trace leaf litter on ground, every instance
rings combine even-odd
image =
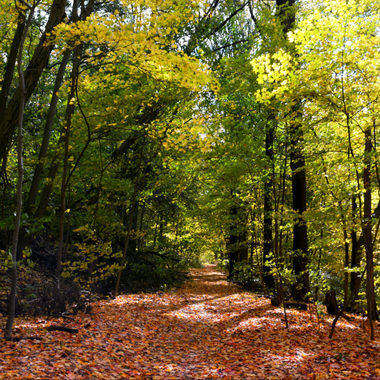
[[[16,320],[15,336],[42,336],[41,341],[31,339],[14,342],[0,341],[0,379],[149,379],[154,380],[165,379],[355,379],[380,380],[380,339],[370,342],[368,330],[363,331],[362,318],[351,316],[349,321],[339,320],[333,339],[328,338],[333,317],[318,318],[315,312],[288,309],[289,329],[285,329],[283,309],[271,306],[269,300],[246,291],[226,281],[225,276],[212,265],[208,265],[201,269],[191,269],[191,279],[180,289],[154,293],[122,295],[113,300],[99,301],[93,305],[91,316],[83,315],[74,321],[68,321],[67,327],[80,329],[75,335],[62,331],[48,331],[45,327],[63,323],[59,319],[29,318]],[[380,331],[376,324],[377,336]]]

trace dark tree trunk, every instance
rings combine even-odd
[[[349,274],[346,269],[349,269],[349,257],[350,259],[349,250],[349,243],[347,229],[345,223],[344,228],[344,241],[345,241],[344,245],[345,253],[344,266],[345,270],[344,277],[344,305],[346,306],[348,302],[349,292],[348,293],[349,281]]]
[[[365,164],[363,172],[364,192],[364,218],[363,233],[366,256],[366,276],[367,274],[366,283],[367,307],[367,313],[370,324],[371,334],[371,340],[374,340],[374,326],[373,321],[377,319],[376,304],[374,292],[374,275],[373,271],[374,269],[373,254],[372,231],[372,223],[371,206],[372,200],[371,193],[371,159],[369,154],[372,150],[371,135],[371,131],[368,127],[365,132],[365,154],[367,154],[364,158]]]
[[[363,246],[365,249],[364,231],[360,236],[358,240],[356,231],[351,232],[352,248],[351,267],[353,268],[357,267],[358,269],[360,266],[363,253]],[[357,303],[358,295],[360,288],[362,272],[361,274],[359,270],[351,273],[351,277],[350,292],[351,290],[350,305],[351,309],[356,310],[358,307]],[[371,219],[376,219],[380,217],[380,201],[379,201],[374,211],[371,215]],[[353,210],[356,210],[357,206],[354,198],[353,201]],[[373,310],[377,310],[375,305]],[[367,213],[370,210],[366,210]],[[377,318],[378,316],[376,311]]]
[[[308,259],[308,250],[307,227],[302,215],[306,210],[306,185],[305,158],[302,151],[303,141],[303,137],[302,126],[297,119],[302,116],[299,101],[295,101],[293,107],[293,113],[294,117],[289,126],[289,133],[291,142],[290,153],[290,164],[292,172],[292,189],[293,209],[297,214],[293,231],[293,250],[294,254],[293,263],[293,268],[294,272],[297,277],[297,282],[293,288],[293,297],[297,300],[304,300],[309,290]],[[285,38],[288,32],[293,28],[295,21],[295,0],[276,0],[277,9],[277,13],[282,25]]]
[[[273,206],[272,201],[273,183],[272,170],[269,168],[264,184],[264,220],[263,253],[263,276],[265,285],[269,288],[274,288],[274,279],[273,274],[270,273],[271,269],[267,262],[271,259],[273,237],[272,230],[272,220]],[[274,131],[272,126],[270,126],[266,134],[265,145],[266,150],[265,151],[268,165],[272,167],[273,157],[273,151]]]
[[[0,94],[0,115],[3,115],[7,105],[8,97],[11,86],[16,65],[16,63],[19,47],[21,42],[25,24],[24,18],[21,18],[18,23],[7,60],[2,86]]]
[[[17,159],[18,165],[17,200],[17,206],[15,222],[12,245],[12,256],[11,283],[11,288],[8,307],[8,316],[4,332],[4,337],[6,340],[10,340],[12,336],[12,331],[15,314],[16,305],[17,285],[18,280],[17,273],[17,254],[18,238],[21,220],[22,208],[22,193],[24,169],[23,162],[23,125],[24,109],[26,101],[25,93],[26,93],[24,72],[22,66],[22,61],[24,45],[28,30],[32,21],[35,7],[29,8],[29,14],[20,41],[18,55],[18,63],[19,85],[21,94],[18,119],[17,117],[18,133]]]
[[[306,210],[306,174],[304,169],[305,163],[304,155],[300,151],[301,139],[296,137],[299,131],[299,126],[293,126],[292,135],[291,168],[292,172],[292,183],[293,209],[297,214],[293,230],[293,250],[294,254],[293,263],[293,268],[294,272],[297,277],[297,283],[294,288],[294,298],[298,300],[303,300],[305,297],[309,290],[308,261],[308,251],[307,228],[306,223],[303,219],[302,215]]]
[[[235,265],[238,260],[238,256],[239,252],[238,248],[236,246],[239,240],[237,230],[236,220],[237,218],[238,210],[236,206],[232,206],[230,210],[230,214],[232,217],[232,222],[230,226],[230,233],[228,246],[229,264],[229,271],[228,278],[231,278]]]
[[[239,249],[239,253],[238,260],[239,262],[248,260],[248,247],[247,236],[246,225],[244,225],[244,231],[239,234],[239,242],[241,243]]]
[[[294,6],[296,2],[296,0],[276,0],[277,14],[280,19],[283,28],[283,32],[284,36],[293,28],[295,21],[295,10]]]
[[[338,315],[339,311],[339,309],[336,298],[336,294],[335,291],[330,291],[326,293],[325,298],[325,304],[327,308],[327,312],[332,315]]]
[[[47,33],[50,33],[54,27],[61,23],[65,15],[65,10],[66,0],[54,0],[51,9],[49,19],[45,28],[45,32],[42,36],[38,45],[35,50],[30,62],[25,72],[25,91],[24,95],[20,86],[19,86],[10,101],[8,105],[4,111],[0,120],[0,157],[4,157],[7,151],[17,125],[18,116],[22,100],[25,94],[25,103],[27,102],[35,89],[39,79],[49,60],[50,54],[53,48],[53,44],[47,45]]]
[[[360,267],[361,264],[362,248],[359,244],[356,231],[352,229],[351,236],[351,268]],[[353,310],[357,309],[358,305],[357,306],[358,295],[361,281],[360,272],[356,271],[351,273],[350,290],[352,295],[352,301],[350,307]],[[356,198],[352,196],[352,217],[355,221],[357,207]]]

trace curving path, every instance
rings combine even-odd
[[[153,379],[333,379],[380,379],[380,341],[369,342],[367,333],[363,333],[358,320],[339,322],[334,339],[330,341],[327,337],[331,320],[326,318],[319,324],[314,313],[294,311],[288,313],[290,328],[286,331],[281,308],[273,308],[267,299],[258,297],[227,282],[224,276],[213,265],[191,270],[191,278],[182,289],[163,293],[120,296],[111,301],[101,302],[95,305],[88,329],[80,328],[80,333],[74,336],[60,332],[43,332],[44,344],[26,341],[14,344],[7,343],[6,349],[0,348],[0,379],[7,379]],[[81,321],[82,326],[90,322],[87,316]]]

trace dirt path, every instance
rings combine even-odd
[[[368,333],[363,334],[358,321],[340,322],[334,339],[330,341],[327,337],[331,322],[325,318],[325,322],[319,325],[315,317],[308,312],[289,311],[290,329],[285,329],[281,309],[272,307],[268,300],[243,291],[232,285],[212,265],[191,271],[192,281],[187,282],[183,288],[165,293],[119,296],[114,301],[100,302],[95,306],[92,318],[86,317],[80,322],[83,326],[91,320],[91,325],[86,329],[80,327],[80,333],[74,336],[60,332],[42,332],[43,343],[24,341],[15,344],[5,343],[0,349],[0,379],[7,379],[156,379],[366,379],[371,380],[380,379],[380,349],[379,340],[373,343],[368,341]],[[45,322],[40,320],[26,322],[19,327],[20,331],[33,328]]]

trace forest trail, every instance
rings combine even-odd
[[[272,307],[268,300],[242,290],[226,281],[226,277],[211,264],[201,269],[191,269],[191,279],[180,289],[159,293],[118,296],[115,300],[96,302],[91,316],[76,316],[77,323],[71,322],[66,326],[79,328],[79,334],[73,335],[64,332],[42,330],[44,326],[63,322],[59,320],[39,319],[17,320],[16,335],[40,335],[43,341],[23,340],[17,343],[0,342],[0,379],[160,379],[366,379],[371,380],[380,379],[380,340],[370,343],[367,332],[363,332],[360,319],[354,319],[349,322],[339,320],[334,338],[329,341],[328,336],[332,319],[325,317],[319,325],[315,313],[288,310],[289,326],[286,330],[281,308]],[[380,334],[378,325],[376,333]]]

